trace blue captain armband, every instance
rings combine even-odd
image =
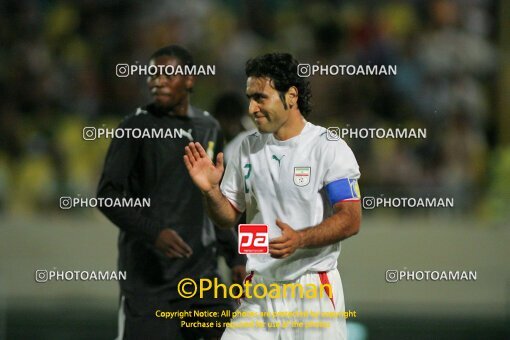
[[[357,180],[353,179],[344,178],[332,182],[326,185],[326,191],[328,196],[329,202],[333,205],[339,202],[344,201],[360,201],[360,192]]]

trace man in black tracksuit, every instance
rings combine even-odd
[[[102,212],[120,229],[118,244],[119,254],[118,265],[120,270],[127,272],[127,281],[121,281],[121,306],[119,316],[119,339],[175,339],[181,337],[189,339],[212,339],[221,337],[222,328],[180,328],[180,318],[164,319],[156,317],[156,311],[211,310],[220,311],[235,308],[231,300],[215,299],[211,296],[184,299],[177,293],[177,285],[182,278],[200,279],[218,277],[216,265],[218,251],[222,252],[233,271],[234,281],[243,281],[245,258],[237,253],[237,236],[231,231],[216,230],[204,211],[201,193],[193,184],[183,162],[183,149],[192,140],[207,146],[210,156],[215,157],[221,151],[223,142],[218,123],[207,113],[190,106],[189,97],[195,77],[187,75],[169,75],[160,74],[147,78],[153,102],[124,119],[118,128],[143,130],[160,129],[171,132],[166,138],[117,138],[113,139],[106,157],[104,168],[98,189],[98,197],[123,198],[150,198],[150,207],[138,208],[101,208]],[[193,59],[187,50],[175,45],[159,49],[151,58],[151,63],[158,65],[193,65]],[[201,319],[205,322],[215,321],[211,319]],[[218,321],[230,321],[228,317]]]

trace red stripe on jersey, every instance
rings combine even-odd
[[[358,198],[347,198],[349,199],[345,199],[338,202],[358,202],[361,200]]]
[[[332,303],[334,310],[335,308],[335,306],[333,298],[333,294],[330,289],[331,287],[327,273],[328,272],[318,272],[321,284],[322,284],[327,295]]]

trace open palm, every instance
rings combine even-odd
[[[202,192],[207,192],[219,185],[224,170],[223,161],[223,153],[219,153],[215,165],[207,155],[200,143],[189,143],[189,145],[185,147],[185,151],[184,162],[193,181]]]

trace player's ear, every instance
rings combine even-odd
[[[297,102],[298,98],[298,90],[295,86],[291,86],[287,91],[285,95],[285,99],[287,104],[289,107],[289,108],[293,108],[296,107]]]

